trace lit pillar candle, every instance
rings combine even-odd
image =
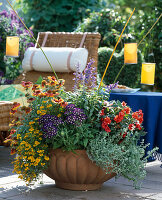
[[[15,36],[9,36],[11,37],[7,37],[6,40],[6,56],[9,56],[18,57],[19,53],[19,37]]]
[[[127,64],[137,64],[137,43],[125,43],[124,46],[124,63]]]
[[[142,64],[141,79],[141,83],[143,84],[150,85],[154,85],[155,71],[155,63],[144,63]]]

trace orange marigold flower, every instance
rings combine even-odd
[[[21,84],[23,87],[27,89],[28,88],[32,87],[32,82],[28,81],[29,82],[22,81]]]

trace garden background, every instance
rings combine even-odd
[[[62,31],[66,32],[79,31],[99,32],[101,35],[100,47],[98,51],[99,55],[98,70],[99,78],[101,78],[109,58],[124,26],[128,17],[135,6],[136,10],[125,31],[114,55],[104,80],[106,84],[112,83],[123,64],[124,60],[123,51],[124,43],[129,42],[139,42],[151,27],[161,13],[162,9],[162,0],[152,0],[148,1],[142,0],[61,0],[53,0],[49,1],[45,0],[14,0],[12,3],[27,25],[33,32],[36,38],[39,31]],[[0,5],[0,80],[0,84],[10,84],[22,71],[21,64],[26,47],[33,46],[32,40],[28,33],[20,22],[13,13],[9,13],[9,8],[6,0],[1,0]],[[138,52],[138,65],[127,65],[118,78],[120,84],[126,85],[135,88],[140,87],[141,62],[156,62],[156,71],[154,91],[162,91],[162,32],[160,28],[162,24],[161,18],[155,27],[142,43]],[[20,35],[20,56],[17,58],[5,57],[5,38],[10,35]]]

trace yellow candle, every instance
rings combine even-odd
[[[6,56],[9,56],[18,57],[19,53],[19,37],[15,36],[10,36],[6,38]]]
[[[142,66],[141,79],[141,83],[143,84],[150,85],[154,85],[155,71],[155,63],[143,63]]]
[[[124,63],[127,64],[137,64],[137,43],[125,43],[124,46]]]

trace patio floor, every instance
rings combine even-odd
[[[10,155],[10,148],[0,146],[0,200],[37,200],[35,199],[42,200],[139,200],[162,200],[162,168],[160,168],[161,163],[159,161],[155,161],[147,164],[146,171],[147,169],[147,176],[144,181],[141,189],[137,190],[132,187],[132,183],[123,178],[122,177],[116,180],[114,178],[104,183],[103,187],[99,190],[95,191],[74,191],[64,190],[56,188],[53,180],[49,178],[45,175],[43,175],[43,178],[30,189],[26,186],[24,182],[19,179],[17,175],[12,173],[13,167],[11,163],[13,159]],[[40,181],[44,183],[42,185]]]

